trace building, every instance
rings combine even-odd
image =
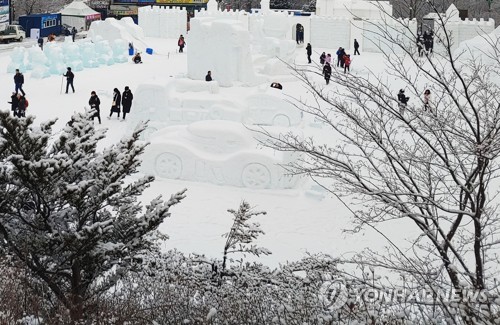
[[[23,27],[26,32],[26,37],[32,37],[31,32],[32,29],[38,29],[40,32],[40,37],[46,37],[50,34],[60,35],[62,27],[62,21],[61,14],[57,13],[47,13],[45,14],[35,14],[24,16],[19,17],[19,24]]]
[[[133,18],[136,23],[138,19],[138,7],[151,6],[178,7],[185,8],[189,16],[193,16],[194,12],[198,11],[202,9],[206,9],[208,0],[113,0],[108,11],[108,15],[112,17],[120,18],[125,16]]]

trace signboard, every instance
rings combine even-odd
[[[204,4],[208,2],[208,0],[156,0],[156,3],[159,4],[199,4]]]
[[[108,8],[110,3],[109,0],[91,0],[87,2],[87,4],[88,6],[94,9],[106,9]]]
[[[121,16],[126,16],[137,15],[138,13],[138,7],[136,6],[130,5],[111,5],[109,12],[110,15]]]
[[[9,6],[9,0],[0,0],[0,30],[1,30],[5,29],[7,25],[9,25],[10,20]]]

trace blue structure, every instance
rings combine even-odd
[[[40,37],[46,37],[50,34],[58,35],[62,32],[61,13],[56,13],[54,14],[35,14],[24,16],[19,17],[19,24],[25,29],[27,37],[30,37],[30,30],[34,28],[36,29],[40,29]]]

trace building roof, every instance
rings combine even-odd
[[[98,12],[94,10],[89,7],[81,0],[76,0],[66,6],[60,11],[61,15],[70,16],[87,16],[92,15],[99,14]]]

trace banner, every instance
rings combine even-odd
[[[87,2],[87,4],[88,6],[94,9],[107,9],[109,6],[109,1],[107,0],[91,0]]]
[[[6,28],[6,27],[9,23],[9,5],[8,0],[0,0],[0,30],[2,30]]]
[[[126,16],[137,15],[138,13],[138,7],[136,6],[130,5],[111,5],[109,11],[107,12],[111,15],[120,16]]]
[[[208,0],[156,0],[156,3],[159,4],[199,4],[204,4],[208,2]]]

